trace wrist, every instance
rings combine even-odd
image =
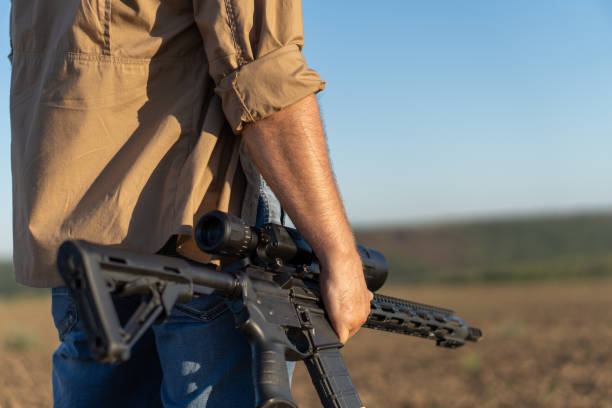
[[[317,252],[317,258],[322,268],[322,271],[326,273],[346,273],[347,270],[362,269],[361,263],[361,259],[356,249],[355,245],[349,247],[345,246],[340,246],[328,247],[319,255]]]
[[[317,246],[313,249],[320,263],[325,263],[330,262],[336,259],[345,259],[357,254],[355,241],[352,239],[334,239],[327,242],[319,241]]]

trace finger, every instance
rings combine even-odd
[[[352,337],[359,331],[360,327],[358,327],[354,329],[349,332],[348,338],[351,338]]]
[[[346,344],[346,343],[351,336],[348,329],[345,327],[343,327],[339,329],[341,330],[337,330],[337,332],[339,339],[342,344]]]

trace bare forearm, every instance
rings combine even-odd
[[[313,95],[264,120],[248,126],[243,134],[253,160],[297,227],[311,245],[319,258],[323,258],[334,252],[347,253],[354,250],[355,244],[330,166],[324,133],[316,99]]]
[[[244,135],[251,157],[303,236],[312,247],[321,263],[320,288],[328,316],[342,343],[357,332],[369,315],[369,303],[372,297],[365,284],[361,263],[330,166],[324,133],[316,99],[313,95],[265,119],[245,127]]]

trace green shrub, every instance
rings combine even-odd
[[[15,332],[10,334],[4,338],[3,345],[6,350],[16,352],[20,352],[27,351],[34,348],[38,345],[38,340],[36,335],[29,332],[22,331],[20,332]]]

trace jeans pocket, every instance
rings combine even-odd
[[[170,318],[172,322],[184,321],[184,319],[206,323],[210,323],[229,311],[229,309],[224,299],[218,296],[212,295],[200,298],[195,298],[187,304],[181,304],[179,303],[175,305]]]
[[[65,287],[61,287],[52,289],[52,314],[55,326],[58,332],[60,341],[64,341],[66,336],[74,329],[78,321],[77,307],[74,300]]]

